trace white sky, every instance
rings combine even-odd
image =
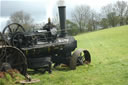
[[[6,23],[9,18],[11,14],[17,11],[21,11],[22,10],[27,12],[31,14],[36,22],[38,22],[47,21],[45,20],[49,17],[53,17],[54,14],[52,13],[54,13],[58,10],[57,8],[57,4],[58,0],[1,0],[0,1],[0,30],[2,30],[6,25]],[[80,5],[87,5],[91,7],[93,9],[97,11],[100,11],[100,8],[110,3],[115,3],[117,1],[123,1],[121,0],[64,0],[65,2],[66,7],[67,5],[67,14],[71,14],[69,13],[75,6]],[[19,6],[16,5],[18,4],[11,5],[10,3],[10,6],[9,3],[11,2],[16,3],[14,2],[18,2],[20,3],[17,5],[19,5],[22,4],[23,5]],[[1,2],[9,2],[6,4],[8,4],[7,6],[5,5],[4,4],[4,9],[2,9],[2,5]],[[1,13],[4,11],[1,11],[2,10],[6,10],[6,12],[5,13]],[[124,1],[128,1],[128,0],[122,0]],[[2,16],[5,14],[7,16]],[[23,2],[21,3],[19,2],[21,1]],[[66,15],[69,16],[71,15]],[[8,8],[8,5],[9,5],[9,6]]]

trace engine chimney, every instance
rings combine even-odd
[[[66,11],[66,6],[58,6],[59,12],[60,25],[61,31],[60,37],[64,37],[66,34],[65,28],[66,24],[65,26],[66,20],[66,13],[65,9]]]

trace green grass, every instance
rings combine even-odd
[[[32,78],[39,78],[41,81],[32,85],[128,85],[128,26],[121,26],[123,27],[119,27],[107,29],[89,33],[79,35],[75,37],[77,39],[78,43],[78,48],[84,48],[89,50],[91,54],[92,58],[92,62],[91,65],[78,66],[76,70],[68,70],[68,68],[57,68],[60,70],[53,70],[53,73],[51,74],[45,73],[44,75],[38,73],[30,76],[32,76]]]
[[[24,76],[18,73],[13,73],[13,79],[9,73],[5,73],[5,76],[2,78],[0,78],[0,85],[20,85],[18,82],[17,84],[15,83],[25,79]]]
[[[46,73],[44,74],[39,73],[31,74],[32,78],[36,79],[40,79],[40,82],[33,84],[30,85],[128,85],[128,26],[123,26],[119,27],[113,28],[97,31],[84,34],[81,34],[77,36],[75,36],[78,42],[78,48],[84,48],[89,50],[91,54],[92,58],[92,63],[89,65],[78,66],[76,70],[69,70],[69,68],[61,68],[59,67],[57,68],[58,70],[53,69],[53,73],[51,74]],[[31,84],[27,84],[25,85],[29,85]]]

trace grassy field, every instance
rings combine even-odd
[[[89,50],[91,54],[92,58],[92,63],[89,65],[80,66],[75,70],[69,70],[69,68],[62,68],[58,67],[57,69],[53,69],[53,73],[51,74],[46,73],[44,74],[39,73],[31,74],[32,78],[38,79],[42,80],[39,82],[31,85],[128,85],[128,26],[121,26],[123,27],[119,27],[102,30],[79,35],[74,37],[77,39],[78,43],[78,48],[84,48]],[[30,85],[29,83],[28,85]]]
[[[91,54],[92,58],[92,62],[91,65],[78,66],[76,70],[70,70],[67,68],[59,68],[58,66],[58,70],[53,70],[53,73],[49,75],[50,74],[46,73],[43,75],[39,73],[32,75],[33,78],[39,78],[41,81],[38,83],[32,85],[128,85],[128,26],[124,26],[120,27],[112,28],[94,32],[83,34],[79,35],[75,37],[77,39],[78,43],[78,48],[84,48],[89,50]]]

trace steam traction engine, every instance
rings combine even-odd
[[[65,12],[65,6],[59,6],[60,25],[61,30],[60,34],[57,33],[57,29],[56,28],[50,21],[50,18],[47,24],[40,30],[37,30],[33,32],[26,32],[24,28],[19,24],[15,23],[9,25],[5,27],[1,35],[2,44],[0,48],[1,55],[0,56],[0,70],[2,71],[7,69],[10,68],[19,70],[22,73],[20,74],[26,75],[27,68],[31,68],[37,70],[41,68],[46,68],[44,69],[50,73],[51,73],[51,69],[52,63],[54,63],[54,67],[61,64],[65,64],[71,68],[71,69],[75,69],[77,65],[81,65],[90,63],[91,61],[90,53],[86,50],[82,49],[77,49],[75,52],[74,50],[77,48],[77,42],[72,36],[68,36],[66,33],[65,28],[65,21],[66,17]],[[72,55],[73,50],[74,51],[74,52]]]

